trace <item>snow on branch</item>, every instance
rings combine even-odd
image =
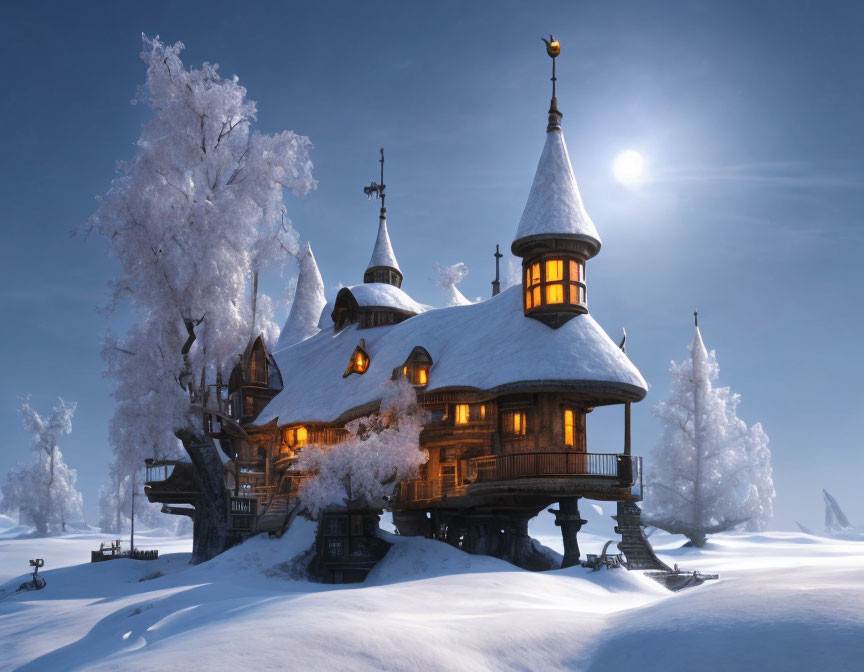
[[[294,469],[300,471],[313,471],[318,473],[304,484],[299,495],[300,503],[312,518],[317,518],[320,512],[330,505],[343,505],[349,501],[364,500],[373,508],[383,508],[386,504],[383,498],[391,494],[399,481],[417,478],[420,466],[428,460],[428,452],[420,449],[419,436],[427,419],[426,414],[418,405],[415,391],[408,381],[400,379],[389,383],[378,413],[353,420],[347,424],[348,438],[342,443],[325,447],[308,446],[303,448]]]
[[[236,76],[223,79],[214,63],[188,68],[180,59],[183,43],[167,44],[144,35],[141,56],[147,76],[136,97],[149,108],[150,118],[143,124],[133,157],[118,163],[118,174],[87,223],[78,229],[82,234],[102,236],[121,271],[113,281],[113,305],[128,301],[138,321],[122,336],[107,335],[103,351],[116,405],[110,436],[121,483],[129,478],[144,457],[169,455],[177,451],[176,430],[190,426],[194,420],[189,414],[189,385],[203,376],[212,383],[217,371],[228,372],[250,338],[262,332],[268,344],[274,344],[280,330],[273,320],[274,306],[269,297],[260,294],[253,312],[251,286],[254,275],[289,254],[299,254],[298,237],[283,214],[285,189],[300,197],[314,187],[309,139],[288,130],[268,136],[255,130],[257,108]]]

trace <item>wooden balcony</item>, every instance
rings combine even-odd
[[[490,493],[500,485],[510,491],[524,489],[535,494],[542,493],[547,486],[551,495],[561,494],[562,490],[578,491],[582,484],[589,491],[600,489],[619,493],[623,490],[641,499],[641,458],[620,454],[601,454],[572,451],[532,452],[484,456],[468,460],[466,472],[461,482],[439,479],[406,481],[399,484],[397,491],[397,504],[413,506],[449,499]]]

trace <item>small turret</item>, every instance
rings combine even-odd
[[[596,229],[584,207],[575,178],[561,127],[562,114],[558,109],[555,87],[555,59],[560,52],[560,44],[554,39],[547,43],[547,52],[553,60],[553,94],[548,115],[546,142],[539,161],[532,187],[511,248],[514,255],[522,257],[524,309],[526,315],[540,320],[556,329],[574,316],[588,312],[586,291],[585,262],[599,252],[601,242]]]
[[[364,283],[384,283],[400,288],[403,280],[403,275],[396,259],[390,240],[386,217],[384,173],[384,152],[382,147],[380,150],[381,178],[380,184],[373,182],[368,186],[364,188],[364,193],[371,198],[375,197],[381,199],[378,234],[373,252],[364,275]]]

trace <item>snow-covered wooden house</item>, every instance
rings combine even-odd
[[[641,497],[641,459],[629,453],[629,404],[645,397],[647,384],[622,347],[613,341],[589,313],[588,268],[601,248],[601,239],[584,206],[569,159],[555,96],[548,112],[545,142],[528,199],[512,240],[511,251],[522,260],[521,283],[479,303],[436,309],[420,304],[401,289],[403,274],[392,247],[383,205],[372,256],[361,283],[341,288],[333,302],[324,306],[323,284],[310,248],[302,254],[296,299],[280,341],[271,348],[260,337],[250,342],[229,380],[230,416],[212,427],[226,452],[225,479],[230,509],[228,525],[236,534],[283,529],[295,508],[292,503],[305,476],[289,469],[305,445],[332,445],[343,439],[345,422],[377,410],[388,381],[404,376],[413,385],[430,418],[420,437],[429,457],[418,479],[396,484],[391,501],[378,504],[390,509],[400,534],[436,537],[470,552],[496,555],[528,568],[548,568],[548,559],[527,536],[527,521],[552,504],[564,537],[565,566],[578,562],[579,498],[619,502],[619,530],[624,538],[621,548],[638,565],[641,552],[637,502]],[[586,421],[595,407],[624,404],[625,431],[620,453],[599,452],[586,441]],[[333,567],[351,553],[351,528],[362,536],[363,522],[356,525],[348,518],[333,534],[345,538],[318,551],[332,554]],[[150,500],[175,503],[169,480],[149,483]]]

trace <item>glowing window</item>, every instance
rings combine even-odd
[[[364,348],[365,348],[365,344],[361,338],[361,344],[357,347],[352,355],[348,366],[342,377],[346,377],[353,373],[362,374],[366,372],[370,364],[370,359]]]
[[[485,420],[486,416],[486,409],[485,405],[480,405],[479,409],[480,411],[480,418],[481,420]]]
[[[564,412],[564,442],[566,446],[574,447],[575,443],[574,411],[570,409],[566,409]]]
[[[308,430],[304,427],[298,427],[296,430],[296,444],[298,447],[307,445],[308,437]]]
[[[562,283],[554,283],[546,286],[546,304],[556,304],[564,302],[564,288]]]
[[[533,305],[536,307],[541,304],[541,288],[538,286],[533,288],[532,292],[533,294]]]
[[[583,281],[581,269],[581,264],[571,259],[569,262],[570,277],[568,278],[572,281]]]
[[[504,415],[503,424],[503,431],[509,434],[518,436],[525,435],[527,431],[526,413],[522,412],[509,412]]]
[[[428,381],[428,370],[424,367],[420,367],[417,371],[417,379],[416,384],[421,385],[426,385]]]
[[[575,284],[570,284],[570,303],[573,304],[584,303],[584,288],[580,286]]]
[[[455,424],[467,424],[469,421],[469,404],[457,404],[455,410]]]
[[[531,272],[530,282],[529,284],[533,286],[540,283],[540,263],[533,263],[530,270]]]
[[[524,431],[524,419],[522,414],[518,413],[513,415],[513,434],[522,434]]]
[[[563,260],[550,260],[546,261],[546,276],[545,280],[548,282],[558,281],[563,280]]]
[[[403,376],[407,376],[408,370],[407,364],[406,366],[403,366],[402,372]]]

